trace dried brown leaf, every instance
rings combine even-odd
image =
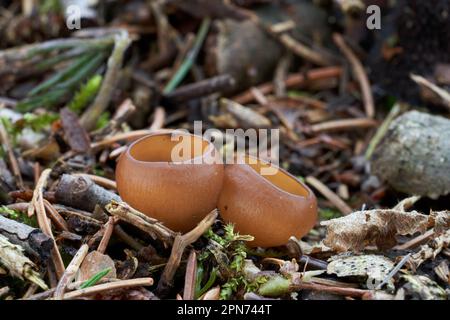
[[[438,234],[442,233],[449,229],[450,229],[450,211],[441,211],[439,212],[431,212],[430,217],[433,221],[434,227],[435,232]]]
[[[326,226],[327,230],[327,235],[323,242],[327,246],[338,252],[353,251],[359,251],[369,245],[374,245],[383,250],[391,248],[396,245],[396,235],[402,235],[413,234],[417,232],[424,233],[429,225],[429,216],[421,214],[415,211],[410,212],[406,212],[398,210],[388,209],[384,210],[380,209],[359,211],[343,217],[321,222],[321,225]]]
[[[97,251],[91,251],[85,258],[83,262],[80,267],[79,271],[77,275],[77,281],[86,281],[99,272],[104,270],[111,267],[111,271],[104,277],[113,279],[117,278],[115,265],[113,260],[107,255],[101,253]]]
[[[63,108],[60,112],[62,126],[64,130],[64,137],[71,149],[75,152],[83,152],[85,153],[90,151],[90,139],[88,134],[86,130],[80,123],[76,114],[67,108]]]
[[[427,244],[421,246],[420,250],[411,256],[407,263],[410,269],[414,270],[418,268],[423,262],[429,259],[434,259],[441,251],[449,246],[450,242],[450,228],[445,233],[435,238]]]

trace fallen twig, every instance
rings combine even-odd
[[[117,185],[115,181],[108,179],[104,177],[99,176],[90,174],[78,173],[72,174],[74,176],[83,176],[88,178],[92,180],[92,181],[100,186],[104,187],[104,188],[116,190],[117,189]]]
[[[183,254],[186,247],[194,242],[208,230],[214,222],[218,215],[217,208],[208,214],[194,229],[187,233],[183,235],[177,235],[174,241],[170,257],[165,267],[162,275],[158,283],[156,291],[163,295],[168,289],[172,287],[172,283],[175,273],[178,268]]]
[[[74,278],[79,269],[79,268],[85,257],[88,252],[89,248],[87,244],[83,244],[75,255],[65,271],[58,284],[55,290],[54,299],[59,300],[63,298],[66,287]]]
[[[391,123],[399,114],[401,110],[401,108],[399,104],[395,104],[392,108],[387,116],[383,122],[378,129],[376,133],[371,140],[366,151],[365,156],[366,159],[370,159],[375,149],[388,130]]]
[[[54,243],[51,253],[52,259],[58,279],[62,276],[65,270],[64,264],[62,258],[55,241],[51,227],[51,225],[46,213],[43,195],[43,190],[47,183],[48,178],[51,172],[51,169],[45,169],[41,174],[33,194],[33,198],[29,205],[34,207],[31,211],[29,206],[28,214],[36,212],[38,224],[42,231],[52,239]]]
[[[93,212],[96,205],[100,205],[102,208],[113,200],[120,201],[120,197],[116,194],[97,185],[89,178],[85,176],[75,176],[63,174],[56,188],[55,197],[57,203],[84,210],[88,212]]]
[[[335,206],[340,211],[345,215],[349,214],[354,211],[336,194],[320,181],[314,177],[310,176],[306,177],[306,182],[312,186],[317,190]]]
[[[163,225],[158,220],[151,218],[140,212],[132,208],[127,204],[123,202],[113,201],[106,206],[106,210],[112,215],[119,218],[119,219],[129,223],[146,232],[150,234],[153,238],[157,239],[161,239],[165,244],[172,244],[176,235],[176,233]]]
[[[350,119],[334,120],[317,124],[311,126],[311,130],[316,133],[320,132],[331,131],[336,131],[352,129],[361,128],[367,128],[374,127],[379,123],[373,119],[365,118],[360,118],[358,119]]]
[[[372,291],[368,290],[359,289],[353,288],[347,288],[330,286],[313,283],[302,282],[298,284],[293,284],[290,289],[294,291],[301,290],[309,290],[325,292],[338,295],[353,297],[368,299],[371,299],[372,295]]]
[[[186,268],[185,280],[183,294],[183,300],[193,300],[195,297],[195,289],[197,277],[197,256],[194,250],[192,250],[189,256]]]
[[[369,80],[362,64],[357,57],[348,46],[345,42],[344,38],[339,34],[335,33],[333,36],[334,41],[339,48],[349,61],[351,65],[355,78],[357,79],[361,89],[362,95],[362,99],[364,103],[365,112],[368,118],[373,118],[375,114],[375,108],[374,101],[371,89]]]
[[[105,253],[107,247],[113,231],[115,223],[115,219],[112,217],[110,217],[108,221],[104,226],[104,233],[99,245],[97,251],[103,254],[104,253]]]
[[[112,96],[112,91],[114,90],[119,79],[119,72],[121,68],[125,52],[131,42],[127,31],[121,29],[120,33],[115,36],[115,43],[113,51],[107,63],[108,68],[100,89],[93,103],[83,114],[80,120],[81,124],[88,130],[94,128],[98,118],[108,106]]]
[[[103,293],[112,290],[117,290],[125,288],[135,287],[142,286],[149,286],[153,285],[153,278],[137,278],[135,279],[123,280],[97,285],[83,289],[81,289],[66,293],[63,297],[63,300],[80,298],[80,297]]]
[[[221,92],[229,90],[233,88],[235,84],[235,80],[229,74],[224,74],[197,82],[180,87],[168,94],[164,95],[164,98],[168,100],[169,102],[174,104],[184,102],[190,100],[208,95],[217,92]]]
[[[331,78],[339,77],[342,73],[342,68],[338,66],[334,66],[332,67],[327,67],[318,69],[314,69],[309,71],[304,74],[295,74],[288,76],[285,80],[285,84],[287,88],[290,88],[300,86],[310,81]],[[238,103],[242,104],[246,104],[252,102],[255,98],[251,90],[247,90],[247,91],[239,95],[232,98],[232,100]],[[273,82],[269,82],[256,87],[264,94],[269,94],[273,92],[274,88]]]

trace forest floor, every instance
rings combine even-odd
[[[448,299],[450,292],[450,40],[449,2],[440,1],[286,0],[156,0],[96,1],[90,8],[85,1],[66,1],[0,0],[0,299],[102,299],[145,300],[164,299],[209,300],[230,299],[265,300],[365,299],[369,300]],[[318,221],[301,240],[291,236],[286,245],[264,248],[250,246],[252,238],[221,218],[221,208],[208,212],[193,230],[181,233],[138,211],[121,198],[117,190],[116,167],[119,158],[133,141],[151,134],[176,129],[194,130],[194,121],[201,121],[202,132],[213,128],[217,139],[227,138],[227,129],[275,130],[279,135],[279,165],[315,193],[318,206]],[[176,203],[182,196],[168,191],[160,196]],[[233,143],[218,150],[223,154],[235,147]],[[194,176],[191,188],[200,188],[201,182]],[[265,204],[247,199],[256,210]],[[194,197],[184,203],[187,208],[200,199]],[[266,233],[277,232],[268,220]],[[276,198],[262,200],[275,206]]]

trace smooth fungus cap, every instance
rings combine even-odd
[[[198,136],[174,131],[173,133],[154,133],[140,139],[133,143],[120,157],[116,169],[116,178],[118,191],[122,199],[134,208],[162,222],[168,227],[175,231],[186,232],[193,228],[212,210],[216,207],[223,180],[223,165],[219,154],[212,143]],[[171,141],[174,134],[178,141]],[[187,147],[181,150],[182,146]],[[178,157],[174,160],[174,155]]]

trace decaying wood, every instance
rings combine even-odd
[[[174,241],[170,257],[165,267],[162,275],[158,283],[157,291],[159,295],[165,295],[172,286],[173,284],[173,279],[181,261],[182,256],[184,252],[185,248],[194,242],[208,230],[214,222],[218,215],[217,209],[215,209],[206,216],[194,229],[187,233],[183,235],[177,235]]]
[[[434,198],[450,193],[450,120],[437,116],[415,111],[411,111],[404,114],[392,122],[387,133],[381,141],[373,154],[371,165],[372,172],[385,181],[395,189],[408,194],[426,196]]]
[[[27,225],[4,217],[0,215],[0,234],[6,237],[12,243],[20,246],[24,249],[26,253],[33,257],[39,257],[40,260],[45,263],[50,256],[53,246],[53,242],[51,238],[45,234],[39,229],[31,227]]]
[[[94,183],[93,181],[85,176],[77,176],[75,177],[70,175],[64,174],[61,179],[56,188],[55,195],[56,201],[61,204],[90,212],[93,212],[97,204],[103,208],[113,200],[120,201],[120,197],[114,193],[103,188]]]
[[[36,284],[40,287],[45,290],[48,288],[44,281],[40,277],[39,273],[36,271],[36,267],[33,262],[23,255],[23,250],[20,246],[10,243],[7,238],[0,234],[0,262],[12,275],[21,279],[26,279]]]

